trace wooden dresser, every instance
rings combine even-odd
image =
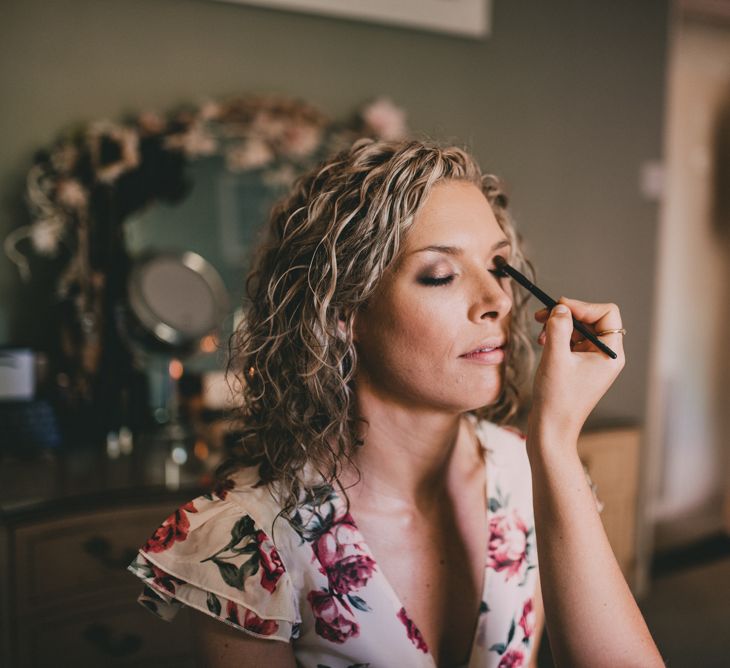
[[[604,505],[601,516],[606,533],[619,565],[630,587],[634,590],[636,577],[639,474],[641,431],[635,427],[586,430],[581,434],[578,443],[579,456],[596,488],[597,497]]]
[[[0,464],[0,665],[4,668],[33,668],[67,666],[79,668],[163,666],[193,668],[189,629],[190,613],[184,609],[172,623],[159,620],[136,601],[143,583],[126,569],[137,550],[164,519],[181,504],[202,492],[201,485],[185,484],[174,492],[152,481],[155,463],[147,461],[140,476],[133,473],[138,463],[131,458],[110,463],[93,456],[83,465],[74,454],[64,461]],[[31,465],[33,488],[27,488],[27,501],[22,499],[23,476]],[[14,485],[21,493],[8,502],[9,488]]]

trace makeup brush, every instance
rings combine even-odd
[[[529,291],[551,310],[558,302],[549,296],[530,281],[521,273],[509,265],[502,256],[497,255],[494,259],[495,265],[500,272],[511,277]],[[613,359],[617,359],[617,354],[596,337],[584,324],[572,317],[574,326],[580,333]]]

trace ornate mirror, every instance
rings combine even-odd
[[[351,144],[357,137],[400,138],[406,134],[403,112],[386,99],[375,100],[349,119],[335,122],[307,102],[274,95],[252,95],[177,109],[165,115],[147,111],[120,123],[96,122],[61,137],[52,147],[39,153],[28,175],[26,195],[32,218],[31,224],[15,230],[5,241],[5,250],[27,280],[30,275],[27,253],[56,257],[61,270],[56,283],[58,348],[49,352],[61,402],[79,433],[72,436],[94,441],[122,424],[136,430],[144,425],[150,404],[145,369],[130,347],[122,311],[132,303],[144,313],[140,294],[152,299],[169,293],[172,264],[164,258],[200,258],[197,267],[208,266],[205,276],[218,275],[210,281],[186,275],[201,290],[226,294],[219,301],[231,305],[216,326],[217,341],[225,341],[232,328],[232,309],[241,302],[250,254],[259,237],[273,203],[287,191],[296,177],[325,157]],[[155,272],[140,269],[153,255],[158,257]],[[175,270],[184,273],[187,266],[179,261]],[[214,355],[207,363],[221,363]]]

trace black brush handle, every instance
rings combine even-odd
[[[535,296],[551,310],[558,302],[552,298],[535,285],[526,277],[507,263],[500,255],[495,258],[495,265],[502,271],[511,277]],[[585,338],[589,340],[601,350],[615,360],[618,355],[599,339],[581,322],[572,317],[574,328],[578,330]]]

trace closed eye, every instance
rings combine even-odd
[[[419,281],[421,284],[429,286],[436,286],[445,285],[449,283],[453,280],[454,276],[452,275],[442,277],[428,277],[428,276],[420,278]]]
[[[450,276],[438,277],[433,277],[427,276],[419,278],[419,282],[424,285],[431,286],[441,286],[452,282],[454,275],[448,275]],[[488,270],[493,275],[498,278],[507,278],[509,274],[499,269]]]

